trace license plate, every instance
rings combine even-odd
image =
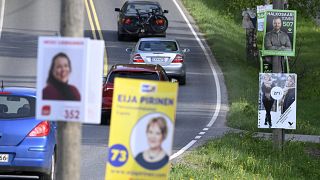
[[[9,155],[7,154],[0,154],[0,162],[9,162]]]
[[[155,62],[165,62],[165,58],[159,57],[154,57],[150,59],[152,60],[150,61]]]

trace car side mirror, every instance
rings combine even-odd
[[[130,53],[134,50],[132,48],[126,48],[126,52]]]
[[[168,10],[164,10],[163,13],[169,13],[169,11]]]
[[[186,53],[190,52],[190,49],[186,48],[182,50],[185,54]]]
[[[120,8],[115,8],[115,11],[120,12]]]

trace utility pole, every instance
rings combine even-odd
[[[57,169],[56,180],[80,180],[80,169],[81,161],[80,157],[81,141],[81,124],[77,122],[58,122],[58,140]],[[61,0],[61,12],[60,31],[62,36],[71,37],[83,37],[83,28],[84,4],[83,0]]]
[[[273,143],[274,149],[282,150],[285,138],[284,129],[283,129],[275,128],[277,129],[273,129]],[[283,57],[279,56],[272,56],[272,72],[275,73],[282,73],[283,71],[282,65],[283,63]],[[273,9],[284,9],[285,0],[274,0],[273,3]]]

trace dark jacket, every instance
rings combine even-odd
[[[286,33],[282,31],[276,32],[273,30],[269,32],[268,32],[265,37],[265,49],[268,50],[273,50],[288,51],[292,50],[291,42],[290,41],[289,37]]]
[[[295,90],[296,89],[292,88],[290,89],[289,89],[284,98],[283,104],[282,107],[282,113],[284,113],[291,105],[295,100]]]
[[[150,170],[156,170],[161,168],[168,163],[169,159],[169,156],[167,155],[162,159],[156,162],[147,162],[143,157],[143,152],[139,153],[135,158],[135,159],[138,163],[139,164],[143,167]]]

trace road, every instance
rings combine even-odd
[[[185,151],[200,144],[210,138],[221,135],[227,129],[224,125],[227,108],[227,96],[222,74],[214,59],[207,50],[206,44],[201,47],[173,0],[160,0],[163,9],[169,9],[169,14],[166,15],[169,21],[169,27],[167,31],[167,37],[177,39],[183,48],[188,48],[192,51],[188,54],[186,61],[187,69],[187,82],[185,86],[180,86],[179,90],[177,114],[175,128],[172,158],[177,156]],[[6,85],[35,86],[36,72],[37,37],[43,35],[53,36],[59,34],[60,10],[60,5],[57,1],[45,0],[38,1],[34,0],[11,0],[5,2],[4,17],[2,33],[0,44],[0,80],[4,80]],[[106,63],[109,68],[111,64],[120,63],[129,63],[129,55],[125,53],[125,48],[134,46],[135,41],[131,41],[119,42],[116,35],[117,31],[116,22],[117,15],[113,8],[122,6],[125,0],[86,0],[86,4],[84,28],[84,34],[88,37],[105,40],[107,56]],[[104,178],[107,150],[109,127],[98,125],[83,125],[82,138],[82,161],[81,176],[83,180],[92,179],[92,180]],[[188,14],[186,15],[194,28],[194,23],[190,18]]]

